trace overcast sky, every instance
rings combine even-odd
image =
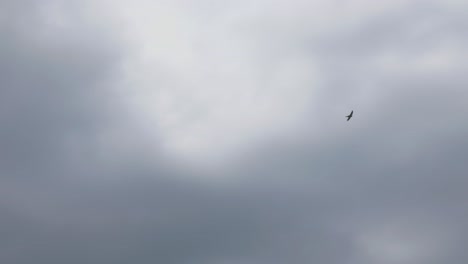
[[[468,259],[468,41],[468,2],[460,0],[346,0],[131,0],[41,0],[0,0],[0,264],[118,264],[307,264],[409,264],[466,263]],[[353,109],[354,117],[347,123],[345,117]]]

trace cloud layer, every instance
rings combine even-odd
[[[39,263],[217,263],[242,264],[284,263],[463,263],[468,257],[464,247],[468,233],[466,204],[468,133],[467,79],[468,39],[464,33],[468,20],[462,12],[468,5],[461,1],[313,1],[151,1],[83,1],[75,4],[63,0],[30,1],[0,1],[0,103],[0,233],[0,262],[20,264]],[[349,123],[344,118],[352,108],[356,114]]]

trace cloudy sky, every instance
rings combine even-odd
[[[465,263],[468,259],[468,163],[468,2],[460,0],[341,0],[111,0],[0,0],[0,262],[6,264],[113,263],[210,264],[374,264]],[[352,109],[356,113],[349,123],[344,118]]]

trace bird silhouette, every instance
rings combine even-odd
[[[349,121],[353,115],[353,109],[352,112],[347,116],[345,117],[347,117],[347,121]]]

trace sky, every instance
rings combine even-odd
[[[459,0],[384,0],[380,1],[362,0],[215,0],[93,0],[73,1],[57,0],[0,0],[0,262],[7,264],[110,263],[213,264],[372,264],[463,263],[467,261],[468,213],[468,88],[468,2]],[[353,109],[355,114],[348,123],[345,117]]]

